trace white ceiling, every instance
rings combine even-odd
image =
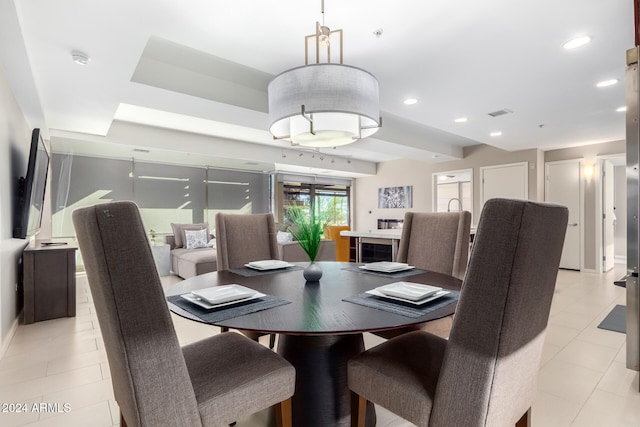
[[[485,143],[509,150],[537,148],[544,150],[624,139],[624,114],[615,110],[624,105],[625,51],[633,46],[633,0],[459,0],[349,1],[325,0],[325,24],[334,29],[344,29],[345,63],[366,69],[378,77],[383,128],[372,138],[327,152],[337,158],[373,162],[403,157],[434,161],[461,158],[463,146]],[[2,64],[25,115],[50,131],[54,143],[56,136],[90,147],[97,135],[109,141],[112,125],[127,122],[273,147],[271,158],[258,159],[272,163],[294,163],[286,141],[273,141],[267,131],[266,84],[272,76],[304,63],[304,36],[314,32],[316,21],[321,19],[320,0],[184,0],[180,1],[138,0],[83,1],[71,0],[4,0],[1,10],[5,26],[2,41]],[[569,52],[561,44],[578,35],[591,35],[592,43]],[[84,67],[73,63],[70,54],[74,49],[87,53],[92,61]],[[120,139],[122,144],[154,148],[154,141]],[[250,151],[220,153],[221,157],[251,159]],[[168,150],[190,152],[189,136]],[[618,85],[596,89],[595,83],[607,79],[619,79]],[[506,108],[514,113],[494,118],[487,113]],[[401,102],[408,97],[418,98],[418,103],[408,107]],[[467,123],[454,123],[457,117],[468,117]],[[502,131],[501,137],[488,136],[493,131]],[[32,79],[23,77],[30,68]]]

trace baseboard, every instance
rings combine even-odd
[[[13,323],[6,338],[2,343],[0,347],[0,361],[4,356],[7,350],[16,331],[19,324],[19,320],[22,316],[22,311],[21,311],[16,318]]]
[[[626,264],[627,262],[627,258],[626,256],[618,255],[620,256],[615,256],[614,263],[619,264]]]

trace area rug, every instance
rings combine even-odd
[[[604,319],[598,326],[598,328],[622,333],[626,333],[626,306],[622,305],[616,305],[608,315]]]

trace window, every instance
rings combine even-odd
[[[314,203],[318,210],[323,221],[328,225],[349,225],[349,193],[350,187],[331,185],[316,185],[314,189]]]
[[[171,223],[196,223],[206,221],[213,227],[215,212],[240,213],[269,213],[271,201],[270,175],[247,171],[234,171],[201,167],[174,165],[118,159],[102,158],[53,153],[52,160],[52,171],[53,237],[70,237],[75,235],[70,214],[75,208],[116,200],[132,200],[138,204],[147,231],[153,229],[159,234],[171,234]]]
[[[131,176],[131,160],[104,159],[81,156],[53,153],[51,166],[52,174],[51,178],[52,224],[52,237],[70,237],[75,236],[71,215],[73,210],[77,208],[117,200],[133,200],[133,184]]]
[[[310,216],[312,208],[319,220],[328,225],[348,225],[350,214],[350,181],[346,180],[334,180],[340,182],[330,182],[328,178],[326,182],[302,182],[299,180],[287,180],[281,181],[282,197],[282,216],[281,221],[285,227],[288,226],[288,216],[287,212],[291,209],[302,209]],[[309,180],[309,177],[296,177],[305,179]]]
[[[285,226],[288,226],[288,222],[289,216],[288,212],[293,209],[299,209],[310,215],[311,209],[311,202],[312,184],[294,183],[288,182],[283,184],[283,213]]]
[[[324,223],[328,225],[348,225],[349,221],[349,193],[350,187],[346,186],[314,184],[310,184],[286,182],[283,185],[283,206],[284,222],[286,227],[288,216],[287,211],[291,209],[303,209],[309,216],[313,208],[317,217]]]
[[[215,221],[215,214],[219,212],[243,214],[260,213],[270,213],[271,197],[270,174],[242,171],[235,171],[215,169],[208,169],[206,185],[207,189],[207,220],[212,228]]]
[[[199,223],[205,221],[206,195],[205,181],[206,175],[206,169],[197,167],[182,166],[143,162],[133,162],[133,181],[134,195],[133,199],[138,205],[147,230],[153,229],[160,234],[172,234],[170,223]]]

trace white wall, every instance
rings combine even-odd
[[[584,190],[583,208],[584,216],[584,237],[583,241],[584,259],[584,269],[596,271],[599,262],[597,258],[598,249],[596,245],[596,225],[597,199],[596,190],[598,186],[599,177],[595,173],[592,181],[585,181]],[[598,156],[621,154],[625,153],[626,148],[625,140],[606,143],[587,145],[585,146],[554,150],[545,152],[545,162],[579,159],[583,159],[585,165],[596,165]]]
[[[378,164],[378,170],[375,176],[355,179],[355,191],[352,229],[361,231],[376,229],[378,218],[403,218],[406,211],[432,211],[432,173],[473,168],[473,184],[474,210],[473,225],[477,224],[480,210],[479,201],[480,186],[479,167],[521,162],[529,162],[529,200],[544,200],[544,162],[574,159],[585,159],[585,163],[594,164],[598,156],[625,153],[625,141],[612,142],[543,152],[539,150],[527,150],[510,152],[486,145],[478,145],[464,148],[464,159],[434,164],[406,159],[392,161]],[[584,202],[585,220],[584,252],[585,256],[585,269],[595,270],[596,264],[595,215],[596,211],[595,196],[595,176],[593,181],[585,186],[585,198]],[[413,209],[377,209],[377,192],[380,187],[413,185]]]
[[[464,148],[464,159],[434,164],[408,159],[397,160],[378,164],[377,174],[371,177],[359,178],[355,180],[355,189],[353,221],[352,229],[365,231],[377,228],[377,218],[397,218],[402,219],[406,211],[432,211],[432,173],[473,168],[473,198],[474,210],[473,225],[477,224],[480,209],[479,202],[480,185],[479,172],[479,167],[520,162],[529,162],[529,199],[537,200],[541,192],[539,188],[543,185],[542,170],[538,170],[538,162],[542,157],[539,150],[525,150],[514,152],[510,152],[486,145],[478,145]],[[413,207],[409,209],[377,209],[377,198],[378,188],[385,187],[402,186],[413,185]]]
[[[19,176],[24,176],[26,172],[31,131],[17,103],[4,73],[4,69],[0,66],[0,358],[8,345],[17,324],[17,317],[22,308],[21,290],[19,295],[17,289],[21,269],[20,258],[27,241],[12,238],[12,211],[14,206],[15,184]]]

